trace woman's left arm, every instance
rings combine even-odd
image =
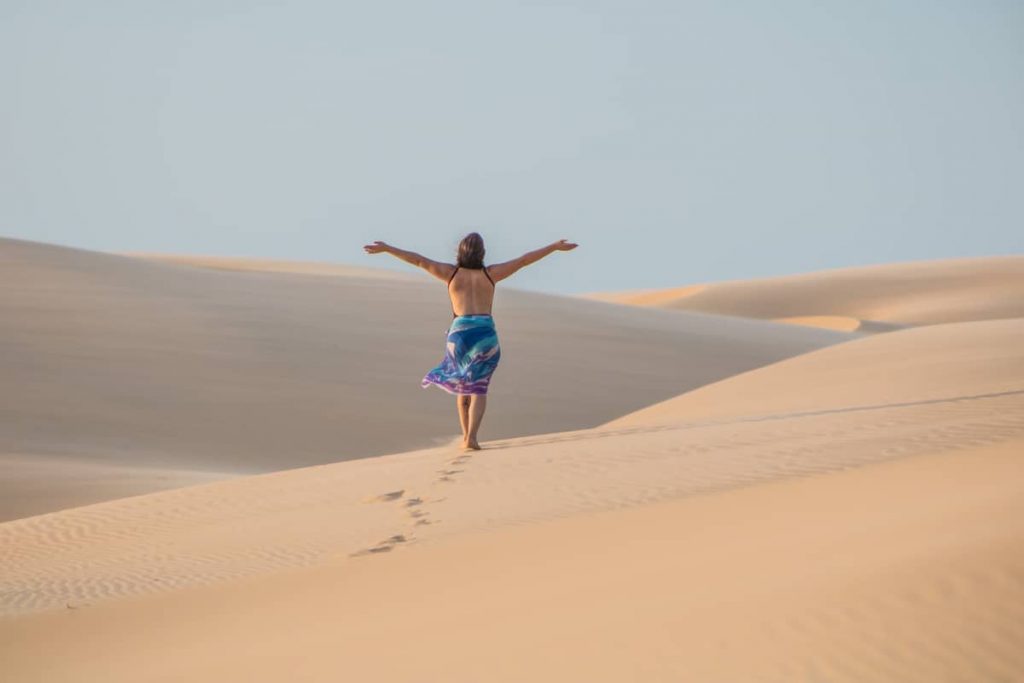
[[[454,265],[431,260],[417,253],[400,249],[381,241],[376,241],[372,244],[363,246],[368,254],[388,253],[406,262],[423,269],[433,276],[446,281],[454,271]]]

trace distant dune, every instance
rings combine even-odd
[[[1024,550],[1024,319],[938,325],[854,340],[728,379],[596,428],[499,440],[469,456],[445,447],[254,476],[123,499],[0,524],[0,607],[0,659],[16,680],[97,681],[334,679],[488,681],[754,680],[793,681],[1018,680],[1024,673],[1021,650]]]
[[[1024,317],[1024,256],[994,257],[916,262],[838,269],[791,276],[696,285],[660,290],[643,290],[587,295],[592,299],[643,306],[774,320],[847,331],[878,332],[904,327],[953,322]]]
[[[441,281],[347,266],[207,257],[135,258],[16,240],[0,239],[0,320],[0,370],[6,389],[0,396],[0,520],[91,502],[230,476],[340,461],[446,443],[459,433],[452,398],[434,389],[420,389],[419,378],[441,358],[451,312]],[[712,381],[846,339],[850,335],[704,314],[683,315],[517,291],[501,284],[494,308],[503,349],[482,438],[491,439],[590,427]]]
[[[363,267],[325,262],[318,262],[242,257],[182,254],[171,254],[144,252],[121,252],[120,255],[141,258],[146,260],[184,265],[216,270],[251,272],[285,273],[311,275],[351,277],[405,281],[422,281],[415,275],[379,268]]]

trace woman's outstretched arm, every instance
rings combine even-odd
[[[538,249],[531,251],[513,260],[489,266],[487,270],[495,282],[509,277],[520,269],[538,261],[556,251],[567,251],[575,248],[579,245],[563,239]]]
[[[438,279],[447,281],[455,269],[454,265],[431,260],[417,253],[400,249],[381,241],[376,241],[372,244],[364,246],[364,250],[369,254],[388,253],[406,262],[423,269]]]

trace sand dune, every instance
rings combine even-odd
[[[157,491],[188,486],[238,476],[231,472],[176,469],[172,467],[134,467],[127,463],[114,465],[89,462],[71,458],[36,454],[0,454],[0,520],[9,520],[92,503],[98,500],[110,500]]]
[[[367,679],[377,681],[747,681],[1011,681],[1024,674],[1022,605],[1024,601],[1024,466],[1018,441],[1006,445],[886,463],[853,471],[774,483],[724,493],[453,537],[402,552],[317,566],[247,581],[0,622],[0,649],[8,672],[19,680],[74,681],[250,681]]]
[[[379,681],[736,681],[1003,681],[1024,677],[1024,344],[1024,318],[940,323],[863,337],[761,321],[502,292],[509,348],[516,349],[507,395],[537,398],[503,405],[506,433],[470,455],[446,445],[345,461],[359,449],[445,438],[418,423],[407,375],[434,358],[427,342],[445,299],[426,283],[277,264],[268,268],[155,262],[7,240],[0,250],[10,287],[0,289],[0,314],[14,323],[0,339],[0,369],[16,380],[0,406],[0,475],[28,506],[47,496],[82,502],[75,478],[113,495],[180,486],[0,523],[0,674],[18,681],[249,681],[365,679]],[[926,299],[951,301],[951,287],[905,298],[893,309],[927,311]],[[370,408],[390,406],[397,414],[386,424]],[[386,330],[401,303],[401,336]],[[256,465],[282,471],[232,477]],[[984,313],[999,314],[991,288]],[[555,422],[571,428],[530,433]]]
[[[726,282],[657,290],[593,294],[594,299],[645,306],[785,321],[846,331],[879,332],[906,326],[1019,317],[1024,316],[1024,256],[995,257],[917,262],[839,269],[782,277]]]
[[[799,325],[844,331],[849,332],[858,331],[863,322],[856,318],[845,316],[828,316],[821,315],[817,316],[801,316],[782,318],[777,319],[777,322],[781,322]]]
[[[723,380],[609,422],[606,426],[616,428],[694,420],[723,419],[869,408],[880,404],[891,405],[962,400],[1024,392],[1024,318],[951,324],[904,330],[809,353]]]
[[[1019,652],[1024,468],[1024,320],[944,325],[861,339],[728,380],[702,390],[739,407],[701,415],[687,408],[686,399],[594,429],[502,440],[471,456],[440,448],[235,479],[94,505],[0,524],[0,602],[10,618],[0,622],[0,656],[15,674],[49,680],[276,680],[288,673],[322,681],[344,675],[385,680],[680,680],[810,679],[841,680],[1010,680],[1024,671]],[[793,391],[760,403],[744,403],[758,385],[789,373]],[[910,348],[922,349],[921,360],[900,374],[884,364]],[[815,391],[820,410],[804,410],[801,388]],[[38,657],[42,647],[60,649],[60,658]],[[937,364],[951,372],[924,381]]]
[[[202,477],[264,472],[408,450],[447,442],[459,432],[452,399],[436,390],[420,390],[419,378],[440,359],[450,314],[442,282],[383,271],[317,264],[204,257],[169,257],[170,262],[105,254],[17,240],[0,240],[0,320],[0,374],[10,389],[0,394],[0,454],[63,459],[73,468],[123,467],[134,492],[164,488],[166,470]],[[501,286],[495,307],[504,352],[482,437],[486,439],[589,427],[726,376],[846,339],[847,335],[706,315],[685,316],[523,292]],[[18,516],[105,499],[115,490],[92,479],[52,470],[45,477],[28,484],[43,494],[21,508],[6,479],[0,482],[4,514]]]
[[[173,254],[146,252],[120,252],[121,255],[159,262],[176,264],[216,270],[251,272],[284,273],[307,275],[354,277],[370,279],[381,279],[410,282],[421,280],[415,275],[381,268],[363,267],[325,262],[296,261],[292,260],[189,254]]]

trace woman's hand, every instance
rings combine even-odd
[[[376,241],[372,244],[364,246],[364,250],[369,254],[385,253],[388,252],[391,246],[382,241]]]
[[[569,242],[565,239],[561,239],[553,244],[554,249],[558,251],[568,251],[576,248],[579,244]]]

